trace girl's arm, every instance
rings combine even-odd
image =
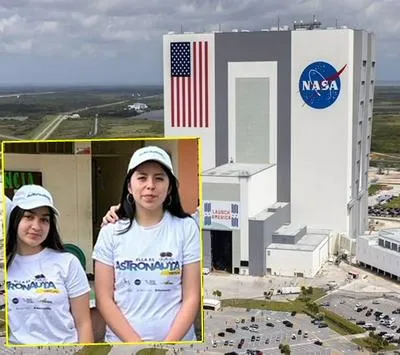
[[[75,324],[78,334],[78,343],[94,343],[90,311],[90,301],[89,291],[81,296],[70,298],[70,302],[71,312],[74,319]]]
[[[95,260],[95,281],[96,305],[105,322],[119,338],[123,342],[140,342],[142,341],[139,334],[133,329],[114,301],[114,296],[113,292],[114,286],[114,271],[113,267]]]
[[[177,314],[170,330],[164,340],[169,342],[176,341],[180,341],[185,335],[193,324],[200,308],[201,286],[200,261],[183,265],[182,278],[182,297],[183,299],[181,308]]]

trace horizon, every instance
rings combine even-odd
[[[25,88],[28,89],[55,89],[76,88],[83,89],[100,88],[104,88],[139,89],[154,88],[163,90],[163,83],[157,84],[137,84],[115,83],[81,83],[71,84],[65,83],[51,84],[43,83],[9,84],[0,83],[0,90],[8,90]],[[376,87],[393,86],[400,86],[400,80],[376,80]]]
[[[47,0],[23,1],[7,0],[0,10],[1,35],[0,40],[0,81],[6,86],[130,86],[132,81],[138,85],[162,85],[164,74],[163,36],[171,32],[180,33],[188,31],[198,33],[257,31],[287,26],[292,30],[295,22],[310,22],[316,20],[321,23],[321,29],[344,28],[351,30],[362,30],[373,34],[376,40],[376,80],[400,80],[400,49],[398,45],[400,38],[400,22],[398,16],[398,0],[379,1],[375,0],[350,1],[340,0],[300,0],[295,2],[287,0],[271,1],[267,2],[258,0],[228,1],[223,0],[198,2],[190,0],[181,0],[174,3],[155,0],[141,3],[140,7],[132,6],[132,2],[127,0],[110,1],[80,0]]]

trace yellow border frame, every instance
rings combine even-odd
[[[3,231],[4,245],[3,249],[4,265],[5,308],[5,316],[6,338],[5,346],[8,348],[16,348],[52,346],[63,347],[80,346],[102,346],[106,345],[113,346],[136,345],[151,345],[164,344],[168,345],[183,344],[203,344],[205,341],[205,323],[203,307],[204,297],[204,282],[203,267],[204,263],[203,244],[203,211],[202,213],[203,197],[202,170],[202,139],[198,136],[179,136],[177,137],[145,137],[123,138],[110,138],[88,139],[69,139],[47,140],[13,140],[1,142],[1,171],[3,179],[2,187],[3,205]],[[18,143],[50,143],[73,142],[88,142],[111,141],[169,141],[190,140],[198,140],[198,170],[199,192],[199,205],[200,246],[201,260],[200,258],[201,285],[201,302],[200,306],[201,340],[195,341],[163,342],[145,342],[123,343],[70,343],[60,344],[56,343],[42,344],[9,344],[8,315],[8,293],[7,289],[6,254],[6,238],[7,234],[6,215],[5,216],[6,208],[4,175],[5,169],[4,159],[5,149],[5,144]]]

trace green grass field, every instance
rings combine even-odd
[[[400,154],[400,114],[385,114],[375,113],[373,119],[372,135],[371,146],[371,151],[389,154]]]
[[[118,138],[141,137],[162,137],[164,134],[164,123],[160,121],[154,121],[138,119],[132,118],[133,119],[117,118],[102,118],[99,122],[99,131],[97,137],[99,138],[114,137]]]
[[[400,196],[396,197],[391,201],[385,205],[385,207],[390,208],[400,208]]]

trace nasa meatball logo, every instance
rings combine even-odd
[[[302,98],[307,105],[315,109],[324,109],[332,105],[337,99],[340,93],[341,87],[341,81],[340,77],[348,64],[344,65],[338,72],[331,64],[322,61],[318,61],[307,66],[301,74],[299,82],[299,91]]]

